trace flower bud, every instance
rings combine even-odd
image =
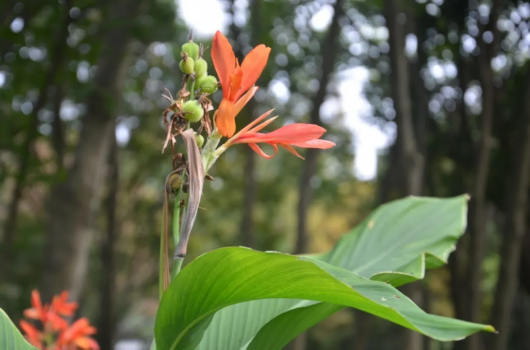
[[[204,113],[204,111],[201,105],[195,100],[190,100],[185,103],[182,107],[182,112],[184,112],[184,118],[191,122],[197,122],[203,117]]]
[[[186,74],[192,74],[194,70],[194,61],[191,57],[187,57],[187,59],[185,60],[181,60],[179,64],[179,66],[182,72]]]
[[[176,173],[173,173],[168,177],[166,185],[166,189],[167,191],[175,194],[179,190],[183,183],[183,179],[182,176]]]
[[[194,133],[195,139],[199,148],[203,148],[202,147],[204,143],[204,137],[196,132]]]
[[[213,76],[207,76],[203,77],[200,81],[200,83],[199,87],[201,91],[202,92],[211,94],[218,90],[218,86],[217,79]]]
[[[190,42],[183,44],[181,49],[182,53],[182,54],[187,53],[188,57],[190,57],[195,60],[198,59],[199,55],[199,46],[195,43],[191,42]]]
[[[198,77],[206,75],[207,69],[208,66],[206,61],[202,58],[197,58],[199,59],[195,60],[194,69],[197,78]]]

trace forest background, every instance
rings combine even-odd
[[[424,339],[415,350],[454,349],[477,350],[530,349],[530,207],[528,203],[530,164],[530,3],[516,0],[464,1],[424,0],[409,1],[295,0],[155,0],[59,0],[5,0],[0,6],[0,305],[16,322],[29,305],[30,290],[38,287],[46,298],[67,288],[97,328],[101,349],[141,349],[149,344],[157,305],[158,248],[164,180],[172,165],[161,151],[164,135],[161,113],[169,105],[162,95],[167,87],[173,94],[180,86],[182,76],[178,67],[180,48],[193,29],[195,41],[210,46],[214,30],[221,29],[230,39],[239,58],[261,42],[272,48],[270,61],[258,84],[260,88],[253,102],[237,117],[241,126],[272,107],[279,116],[276,127],[289,122],[312,122],[329,129],[325,137],[338,145],[327,152],[308,150],[304,162],[283,151],[267,162],[244,147],[231,148],[212,171],[215,181],[206,183],[202,207],[190,242],[190,258],[221,246],[242,245],[258,249],[300,253],[325,251],[379,204],[409,195],[448,197],[469,192],[468,229],[446,267],[429,272],[425,279],[404,289],[425,311],[493,325],[501,332],[495,336],[479,334],[453,344]],[[358,312],[343,310],[314,328],[290,346],[295,349],[400,349],[400,328]],[[212,97],[218,104],[220,92]]]

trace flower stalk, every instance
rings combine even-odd
[[[270,53],[270,48],[260,45],[251,50],[240,65],[227,38],[218,31],[214,37],[211,54],[223,93],[221,102],[211,121],[208,114],[214,109],[208,96],[219,88],[215,78],[207,74],[207,62],[202,58],[204,49],[191,41],[182,46],[180,67],[185,75],[185,82],[176,99],[166,96],[171,101],[171,105],[164,113],[164,122],[167,128],[167,135],[164,147],[171,142],[173,157],[172,162],[173,170],[166,180],[162,237],[160,251],[160,299],[173,278],[179,273],[186,255],[188,241],[199,207],[205,177],[213,181],[208,172],[220,156],[231,146],[245,143],[261,156],[267,159],[274,157],[280,146],[296,156],[302,158],[293,147],[326,149],[334,146],[333,142],[319,139],[326,131],[322,127],[310,124],[295,124],[287,125],[269,133],[260,132],[278,117],[266,119],[273,110],[267,112],[237,132],[235,119],[239,113],[255,94],[259,87],[253,86],[264,70]],[[171,193],[175,196],[173,216],[173,241],[175,248],[173,256],[173,267],[169,268],[169,239],[168,235],[169,197]],[[186,150],[186,157],[175,155],[175,145],[179,137],[183,139]],[[274,155],[268,155],[260,149],[259,143],[269,144],[274,150]],[[178,187],[168,183],[170,175],[180,175]],[[200,126],[194,132],[192,124],[200,122]],[[220,145],[223,136],[229,138],[224,144]],[[203,130],[208,135],[204,143]],[[169,111],[173,113],[168,120]],[[188,191],[183,191],[185,185]]]

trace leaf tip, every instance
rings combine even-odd
[[[484,331],[487,331],[492,333],[499,334],[499,332],[493,327],[494,326],[488,325],[484,327]]]

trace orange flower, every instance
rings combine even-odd
[[[78,320],[68,327],[68,323],[62,316],[72,316],[77,308],[77,303],[67,301],[69,295],[67,291],[63,291],[60,295],[53,297],[51,304],[42,304],[39,292],[33,289],[31,301],[33,307],[24,311],[24,315],[28,318],[40,321],[42,325],[42,331],[38,329],[28,322],[21,320],[20,325],[30,343],[39,349],[71,350],[75,349],[94,350],[100,350],[97,342],[88,336],[96,333],[96,329],[89,324],[88,319],[84,318]]]
[[[20,321],[20,326],[25,333],[26,334],[26,338],[30,344],[37,348],[37,349],[41,349],[42,347],[42,343],[43,333],[38,330],[32,325],[28,322],[23,320]]]
[[[57,313],[64,316],[72,316],[77,308],[78,308],[78,304],[75,302],[67,302],[69,295],[68,291],[64,291],[58,296],[54,296],[52,300],[51,308]]]
[[[278,148],[277,146],[281,146],[297,157],[304,159],[293,147],[327,149],[332,148],[336,144],[330,141],[322,140],[319,138],[327,131],[323,128],[313,124],[290,124],[282,127],[272,132],[265,134],[258,132],[272,122],[276,117],[268,120],[255,127],[259,122],[266,118],[273,110],[267,112],[243,129],[238,134],[228,141],[227,147],[232,144],[239,144],[246,143],[257,153],[261,156],[267,159],[271,159],[277,154]],[[274,155],[267,155],[256,143],[265,143],[271,145],[274,150]]]
[[[30,319],[39,320],[45,328],[48,326],[55,330],[59,330],[63,329],[67,327],[67,322],[57,314],[55,309],[50,307],[50,305],[46,304],[43,305],[40,296],[39,292],[33,289],[32,294],[31,302],[33,307],[24,311],[24,316]],[[55,304],[59,307],[61,307],[63,312],[66,308],[71,307],[70,303],[66,303],[67,306],[63,306],[60,302],[55,301],[58,297],[54,297]],[[74,310],[78,307],[76,304]],[[66,298],[68,295],[66,293]]]
[[[70,346],[74,345],[84,350],[99,350],[99,347],[96,341],[88,336],[96,333],[96,327],[91,326],[87,318],[81,318],[75,322],[68,328],[63,331],[58,337],[56,345],[59,350],[66,346]]]
[[[227,39],[221,32],[217,31],[213,39],[212,52],[212,59],[220,81],[223,92],[223,99],[217,112],[216,123],[218,129],[223,136],[228,137],[232,136],[235,132],[236,128],[235,121],[236,116],[256,92],[257,88],[253,86],[263,71],[267,62],[269,55],[271,49],[263,45],[259,45],[249,52],[240,66],[236,58],[232,47]]]
[[[42,303],[39,292],[33,289],[31,299],[32,308],[26,309],[23,313],[25,317],[36,320],[40,320],[43,324],[47,322],[48,305],[42,305]]]

